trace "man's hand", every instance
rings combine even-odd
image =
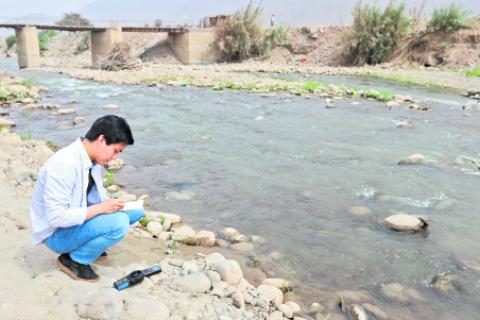
[[[87,215],[85,219],[85,221],[86,221],[100,214],[110,214],[118,211],[123,209],[125,202],[123,198],[118,198],[120,199],[108,199],[101,203],[87,207]]]
[[[125,202],[122,198],[118,198],[120,199],[108,199],[101,203],[101,205],[103,209],[103,213],[112,213],[120,210],[124,208]]]

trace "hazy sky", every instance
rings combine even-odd
[[[95,1],[96,0],[0,0],[0,17],[15,17],[35,14],[50,15],[55,16],[62,15],[62,13],[67,12],[76,11]]]

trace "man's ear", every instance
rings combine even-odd
[[[102,144],[103,143],[107,144],[106,143],[106,140],[103,134],[102,134],[98,136],[97,139],[98,143]]]

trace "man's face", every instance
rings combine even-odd
[[[126,145],[123,143],[119,143],[107,145],[105,138],[102,135],[97,138],[96,143],[96,147],[95,160],[99,165],[104,165],[111,160],[116,160],[121,152],[125,149]]]

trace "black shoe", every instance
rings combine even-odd
[[[62,271],[69,275],[72,279],[77,280],[90,282],[94,282],[98,281],[99,277],[93,270],[90,265],[86,265],[73,261],[68,253],[66,253],[59,256],[57,260],[57,268]]]

